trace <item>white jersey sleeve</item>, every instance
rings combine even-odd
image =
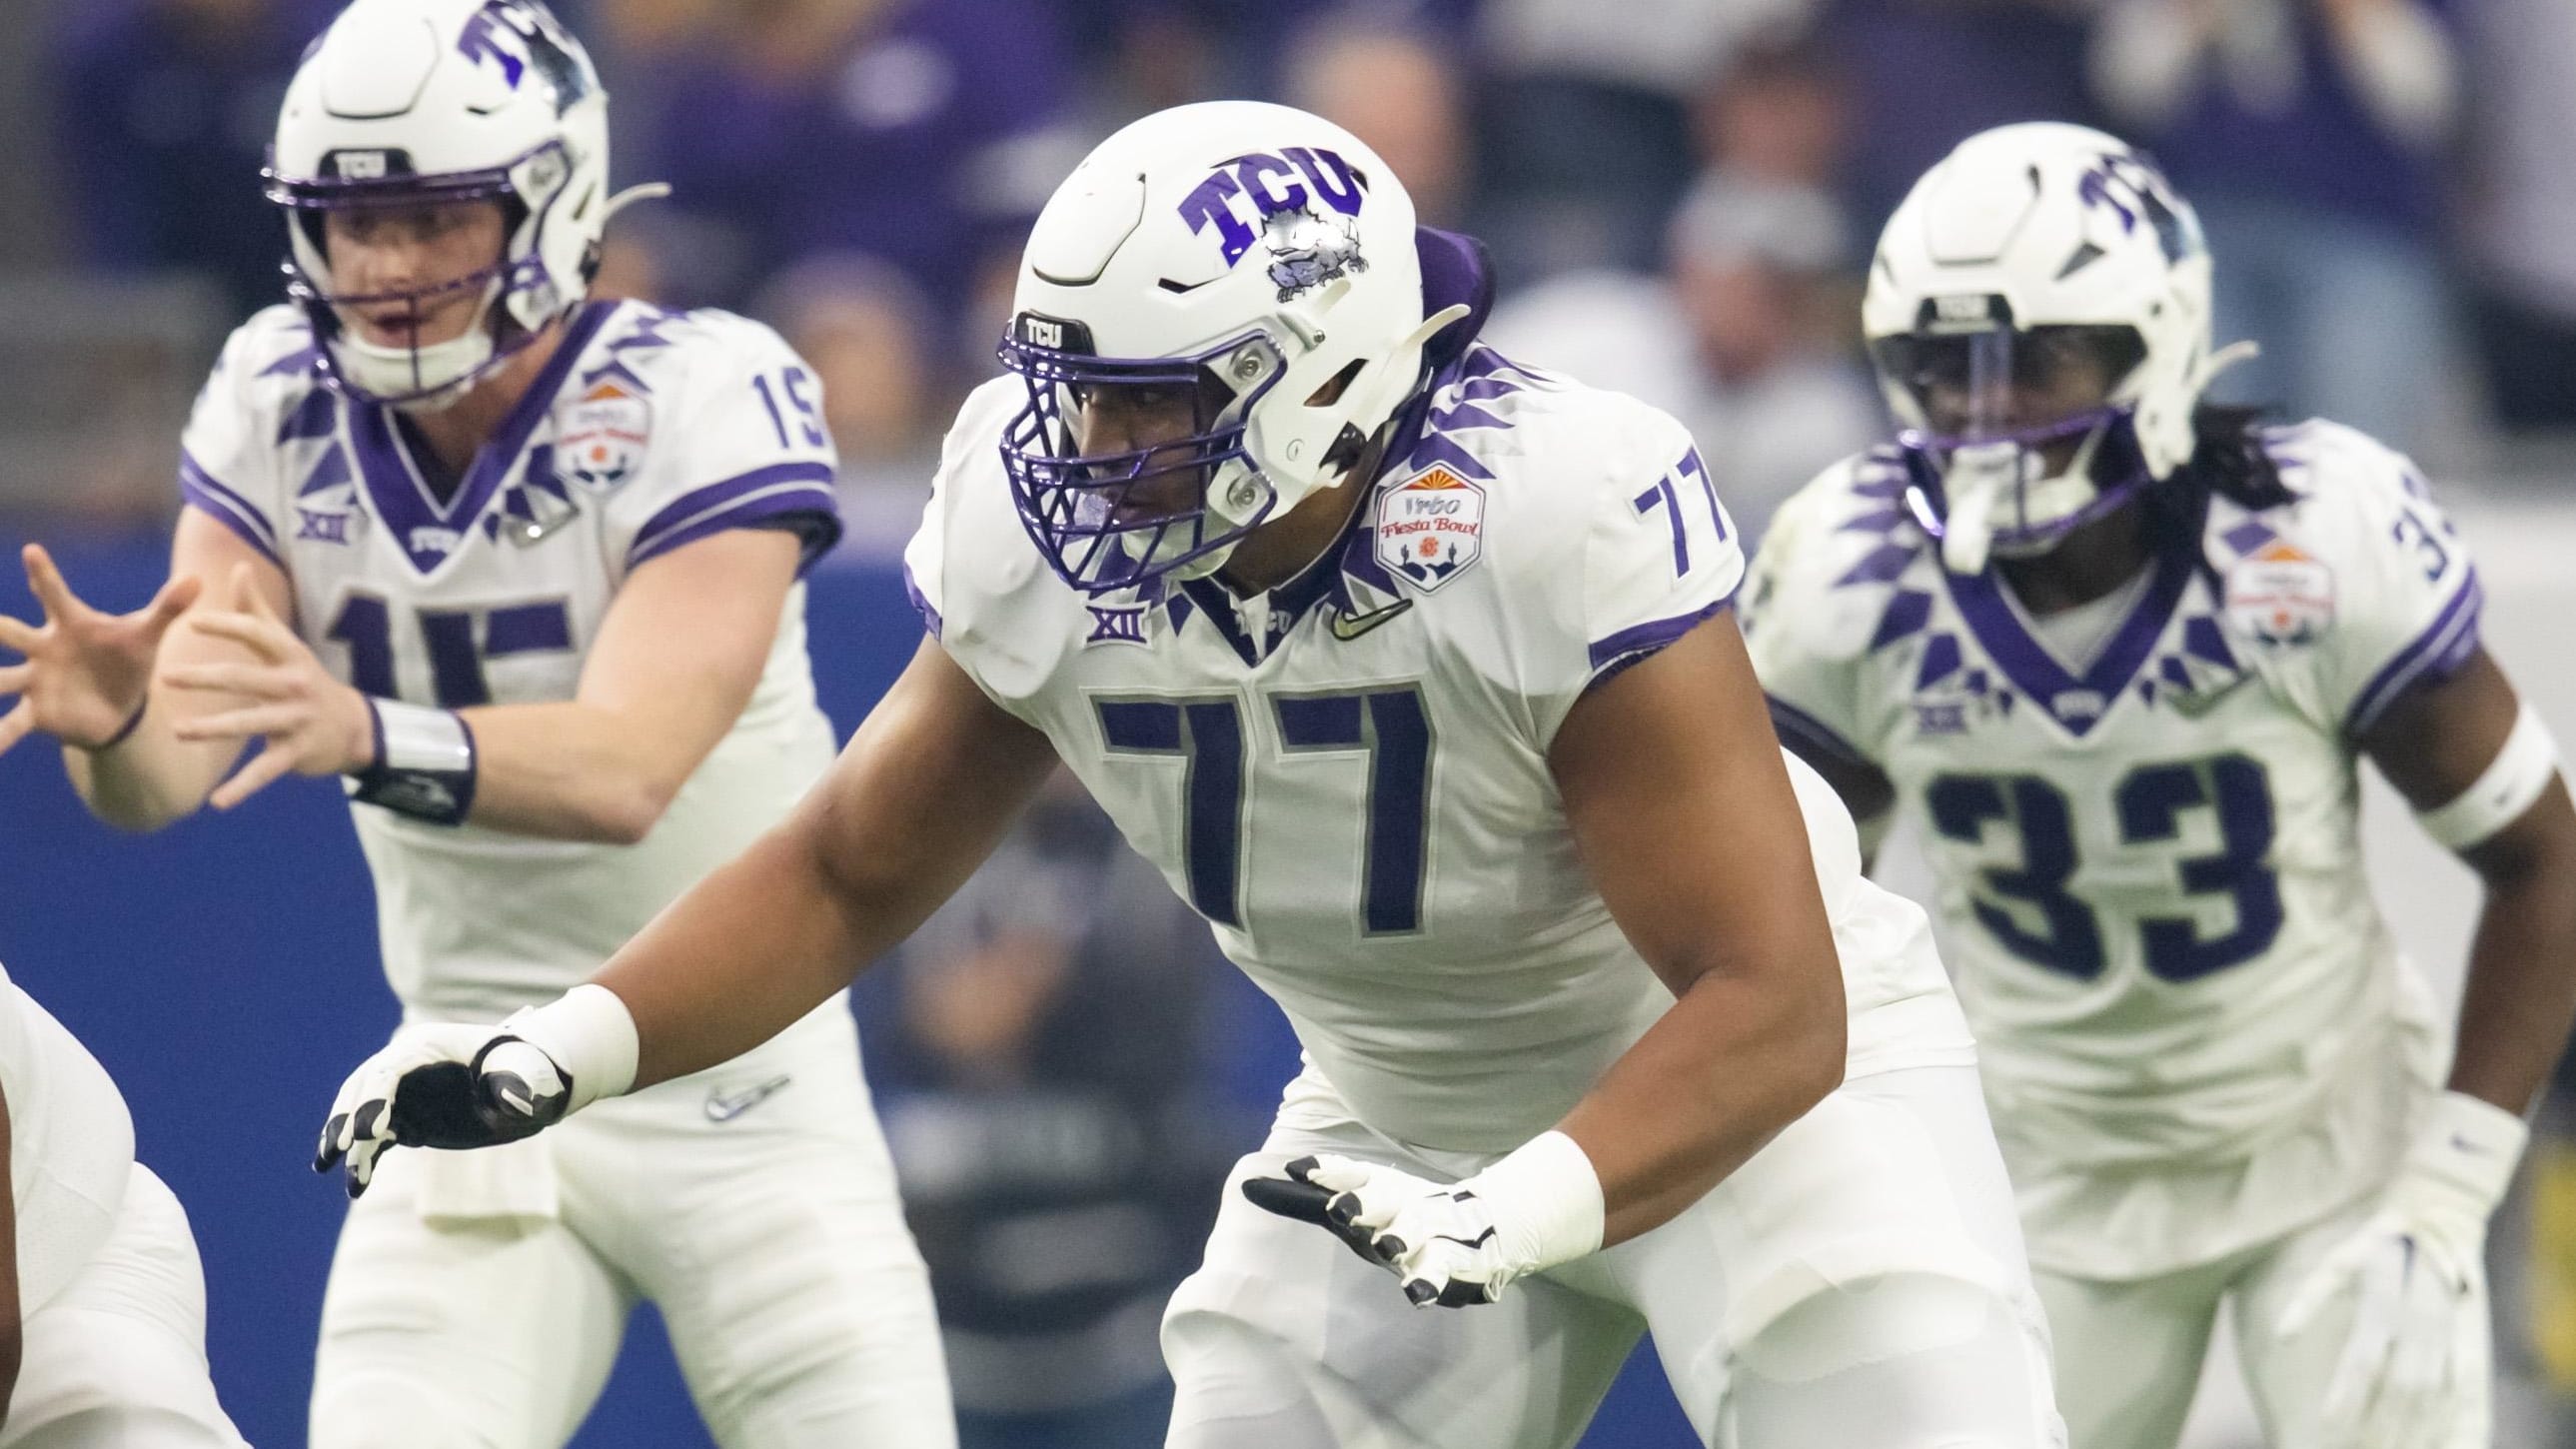
[[[652,433],[660,442],[644,454],[640,475],[612,493],[605,536],[620,562],[618,577],[650,559],[712,534],[736,528],[781,528],[796,532],[804,542],[802,566],[808,566],[836,541],[840,531],[834,487],[836,451],[824,425],[820,382],[772,328],[729,313],[703,310],[669,316],[654,324],[688,349],[690,366],[661,374],[649,399],[621,387],[614,373],[597,377],[578,395],[564,425],[562,467],[578,475],[592,449],[613,456],[621,429]],[[648,407],[663,416],[645,419],[639,411]]]
[[[300,436],[295,430],[307,425],[298,403],[315,389],[310,376],[311,340],[304,320],[291,308],[280,304],[257,313],[233,332],[195,401],[182,434],[179,484],[183,500],[227,527],[264,556],[284,566],[279,530],[291,512],[280,464],[282,442]],[[314,426],[328,427],[327,417]]]
[[[1048,603],[1072,592],[1049,587],[1032,588],[1048,571],[1015,512],[995,444],[1025,395],[1022,381],[1008,376],[988,381],[968,396],[943,442],[941,459],[921,524],[902,555],[907,592],[929,632],[989,696],[1013,713],[1030,718],[1028,701],[1065,657],[1061,631],[1047,626]]]
[[[1530,562],[1516,573],[1523,605],[1540,604],[1546,616],[1530,620],[1524,679],[1543,750],[1576,702],[1594,687],[1669,645],[1731,601],[1746,572],[1740,538],[1687,431],[1667,414],[1624,395],[1587,389],[1563,394],[1560,407],[1596,414],[1547,435],[1601,446],[1600,456],[1531,461],[1539,477],[1564,485],[1562,497],[1544,506],[1498,516],[1497,549],[1510,548]],[[1499,527],[1514,523],[1541,534],[1521,541],[1499,536]]]
[[[2273,431],[2266,443],[2297,503],[2219,531],[2241,556],[2227,577],[2227,611],[2234,630],[2266,644],[2285,664],[2279,677],[2296,704],[2322,727],[2357,740],[2410,688],[2455,672],[2477,650],[2482,593],[2471,558],[2411,461],[2354,429],[2322,420]]]
[[[1864,667],[1887,612],[1887,590],[1868,586],[1887,571],[1878,565],[1878,551],[1893,548],[1886,532],[1867,527],[1900,507],[1901,465],[1891,453],[1872,452],[1835,464],[1778,509],[1753,564],[1743,622],[1751,657],[1771,704],[1774,724],[1784,740],[1811,755],[1876,766],[1882,759],[1887,716],[1869,689]]]

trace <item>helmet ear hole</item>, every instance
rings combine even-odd
[[[1350,385],[1367,366],[1368,358],[1354,358],[1321,383],[1304,401],[1304,406],[1316,408],[1327,407],[1339,401]]]
[[[1347,471],[1356,464],[1367,445],[1368,437],[1355,426],[1346,423],[1323,458],[1319,473],[1326,475]]]

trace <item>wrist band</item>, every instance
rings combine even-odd
[[[349,776],[351,798],[431,823],[450,825],[462,824],[470,809],[477,779],[476,750],[471,729],[459,713],[370,697],[367,701],[373,721],[376,749],[371,765]]]
[[[2491,1214],[2508,1191],[2528,1139],[2528,1129],[2521,1116],[2462,1092],[2445,1090],[2433,1098],[2407,1160],[2408,1169],[2475,1202],[2481,1212]]]
[[[544,1053],[568,1079],[567,1114],[605,1096],[621,1095],[632,1088],[641,1050],[638,1031],[629,1011],[613,991],[593,983],[583,983],[543,1006],[522,1009],[504,1020],[500,1028]]]
[[[1605,1198],[1595,1170],[1580,1146],[1563,1133],[1550,1130],[1475,1175],[1470,1184],[1485,1199],[1507,1260],[1521,1272],[1534,1272],[1599,1250],[1605,1230]]]
[[[102,752],[122,743],[133,735],[140,725],[148,708],[150,696],[148,691],[125,721],[111,736],[90,749],[92,753]]]

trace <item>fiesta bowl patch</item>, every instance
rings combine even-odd
[[[1381,492],[1375,534],[1377,560],[1422,590],[1436,589],[1480,558],[1486,496],[1482,486],[1462,478],[1442,464],[1435,466]]]
[[[2331,627],[2336,609],[2333,573],[2325,564],[2284,541],[2276,540],[2229,568],[2225,580],[2225,606],[2231,620],[2247,635],[2272,645],[2291,645],[2311,642]]]
[[[584,392],[564,410],[558,427],[557,464],[569,478],[595,491],[607,491],[624,482],[640,462],[649,441],[652,417],[650,404],[641,396],[613,381],[602,381]]]

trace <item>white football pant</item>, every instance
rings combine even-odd
[[[2317,1420],[2353,1320],[2350,1296],[2331,1302],[2293,1338],[2274,1332],[2282,1310],[2313,1267],[2369,1218],[2373,1204],[2368,1198],[2342,1212],[2257,1248],[2199,1267],[2144,1280],[2115,1282],[2082,1279],[2041,1270],[2034,1274],[2053,1329],[2061,1405],[2069,1425],[2071,1449],[2174,1449],[2197,1388],[2219,1310],[2230,1310],[2241,1364],[2267,1443],[2278,1449],[2318,1449]],[[2475,1400],[2442,1440],[2409,1449],[2488,1449],[2491,1439],[2492,1370],[2484,1299],[2461,1315],[2461,1333],[2470,1336]]]
[[[1666,1373],[1704,1444],[1734,1449],[2063,1449],[2051,1395],[2047,1334],[2027,1272],[2013,1201],[1973,1067],[1929,1065],[1851,1079],[1680,1217],[1642,1237],[1515,1284],[1500,1303],[1459,1310],[1415,1310],[1392,1278],[1319,1228],[1266,1213],[1241,1198],[1237,1184],[1308,1153],[1336,1152],[1450,1181],[1481,1164],[1458,1155],[1409,1153],[1359,1125],[1312,1072],[1293,1083],[1267,1143],[1235,1167],[1203,1267],[1180,1287],[1164,1320],[1164,1349],[1178,1386],[1168,1449],[1560,1449],[1576,1439],[1642,1331],[1652,1330]]]
[[[326,1294],[311,1416],[312,1449],[553,1449],[569,1439],[600,1393],[638,1299],[656,1303],[693,1396],[717,1441],[729,1449],[801,1449],[824,1444],[880,1449],[954,1449],[953,1415],[926,1271],[901,1213],[892,1167],[861,1077],[847,1011],[836,1005],[770,1043],[715,1070],[598,1103],[533,1139],[472,1153],[393,1149],[346,1218]]]

